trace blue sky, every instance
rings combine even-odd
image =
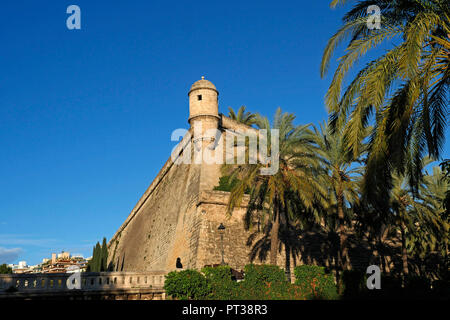
[[[219,111],[226,114],[228,106],[235,108],[245,104],[249,110],[272,116],[277,106],[296,114],[298,123],[317,123],[328,117],[322,100],[331,78],[321,79],[318,73],[321,55],[326,42],[339,25],[344,9],[332,10],[328,8],[329,1],[174,1],[106,1],[100,0],[48,1],[15,0],[2,3],[0,25],[1,54],[0,67],[0,263],[24,260],[34,265],[53,252],[68,251],[90,256],[94,244],[105,236],[109,239],[116,231],[169,156],[174,143],[170,141],[170,133],[177,128],[187,128],[188,106],[187,93],[191,84],[203,75],[214,83],[220,92]],[[81,30],[67,30],[66,25],[66,7],[76,3],[81,9]],[[444,154],[448,156],[448,142]]]

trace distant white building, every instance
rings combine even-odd
[[[70,257],[70,253],[68,252],[64,252],[64,251],[60,253],[57,256],[58,259],[69,259]]]
[[[28,270],[29,266],[28,268],[26,261],[19,261],[17,265],[15,264],[11,264],[7,266],[11,267],[14,273],[22,273]]]
[[[71,273],[78,272],[82,272],[86,270],[88,262],[81,254],[76,254],[72,256],[69,252],[64,251],[58,254],[52,252],[51,259],[44,258],[40,264],[31,266],[28,266],[26,261],[19,261],[18,264],[10,264],[7,266],[12,267],[13,273],[62,273],[66,272]]]
[[[77,265],[71,265],[66,268],[66,273],[71,273],[82,272],[82,269]]]

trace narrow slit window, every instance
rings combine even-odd
[[[202,100],[202,95],[198,95],[197,97],[199,102],[200,101]]]

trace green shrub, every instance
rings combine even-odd
[[[244,270],[245,274],[243,281],[237,282],[232,279],[232,274],[230,266],[207,267],[203,268],[201,273],[194,270],[186,270],[178,272],[171,272],[167,275],[164,287],[167,294],[176,299],[182,299],[247,300],[283,300],[316,299],[322,298],[327,299],[334,299],[337,295],[336,288],[331,275],[325,274],[324,269],[319,267],[309,266],[296,267],[296,272],[297,280],[295,285],[287,281],[285,275],[284,270],[277,266],[267,265],[256,265],[250,264],[245,266]]]
[[[237,291],[237,283],[232,280],[232,272],[230,266],[219,266],[215,267],[203,267],[202,271],[211,289],[210,295],[208,297],[209,299],[218,300],[230,300],[234,298],[234,292]]]
[[[174,298],[183,300],[190,299],[199,299],[199,300],[207,298],[211,293],[211,289],[204,275],[197,271],[193,270],[184,270],[179,272],[175,271],[169,273],[166,277],[164,288],[167,294]]]
[[[13,272],[12,273],[12,268],[10,267],[6,264],[1,264],[0,267],[0,274],[12,274]]]
[[[300,287],[292,284],[286,281],[284,282],[278,282],[256,283],[250,283],[244,280],[244,281],[237,283],[237,290],[234,291],[231,299],[244,300],[304,300],[305,297]]]
[[[298,266],[294,269],[294,273],[296,278],[295,284],[300,287],[306,299],[323,299],[330,300],[338,298],[337,288],[332,274],[327,274],[324,267],[303,265],[302,266]]]
[[[204,267],[201,271],[205,276],[207,280],[212,282],[213,283],[219,283],[225,281],[232,281],[232,272],[230,267],[228,266],[217,266],[215,267]]]
[[[259,265],[249,264],[244,267],[244,281],[251,284],[259,284],[281,282],[288,282],[285,275],[284,270],[277,266],[271,265]]]
[[[270,282],[262,283],[258,282],[254,283],[244,280],[238,284],[238,289],[235,293],[234,299],[245,300],[275,300],[279,299],[286,300],[288,295],[288,288],[290,284],[286,282]]]
[[[240,182],[240,180],[236,178],[232,179],[231,180],[229,176],[223,176],[219,178],[219,185],[214,187],[213,190],[231,192],[236,185]],[[247,187],[244,192],[245,194],[249,194],[250,192],[250,188]]]
[[[244,280],[238,283],[234,292],[233,291],[232,299],[246,300],[297,300],[305,298],[300,287],[293,285],[286,280],[284,270],[277,266],[269,265],[258,265],[250,264],[245,266],[244,271]]]

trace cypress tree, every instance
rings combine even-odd
[[[95,252],[95,245],[93,248],[91,260],[89,260],[87,268],[87,272],[94,272],[93,267]]]
[[[88,271],[92,272],[96,272],[107,271],[108,269],[107,263],[108,255],[108,250],[106,238],[104,236],[103,241],[101,246],[99,242],[97,242],[93,249],[92,259],[89,262],[88,267]]]
[[[101,250],[101,271],[107,271],[107,265],[108,251],[106,238],[104,236]]]
[[[92,271],[96,272],[100,272],[101,266],[101,249],[100,244],[98,241],[97,243],[94,250],[94,270]]]

